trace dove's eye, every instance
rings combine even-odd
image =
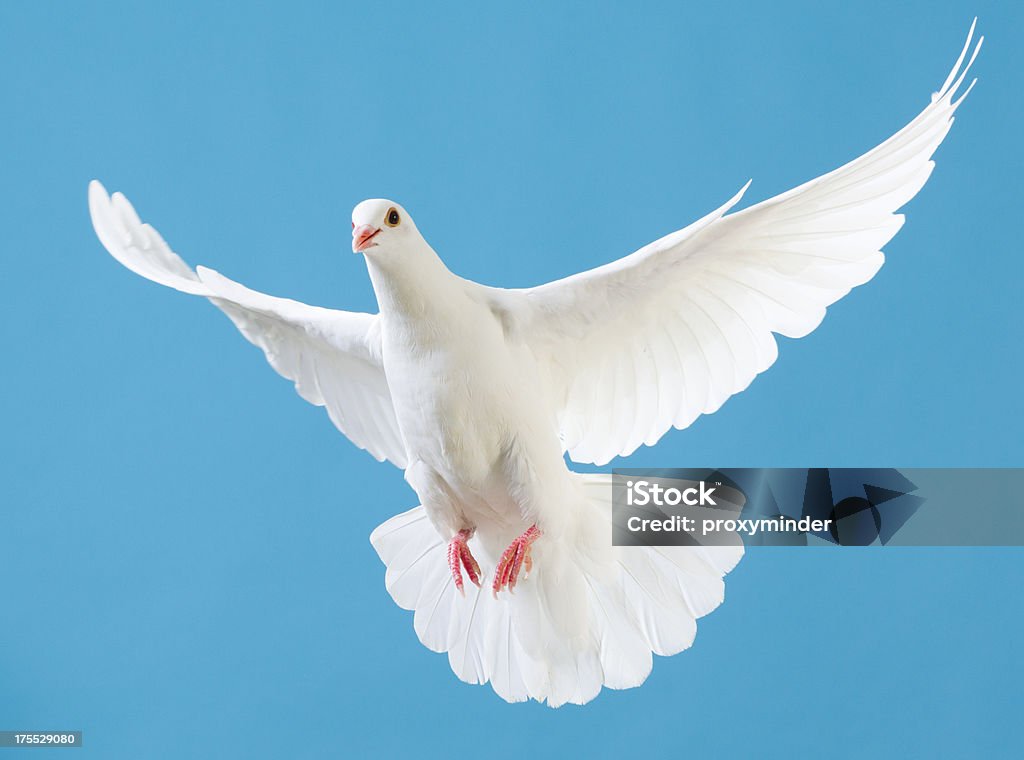
[[[393,227],[397,227],[400,222],[400,216],[398,212],[395,208],[390,208],[387,213],[385,218],[385,222],[388,226]]]

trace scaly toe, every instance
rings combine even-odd
[[[496,566],[494,580],[492,586],[492,592],[496,599],[498,592],[506,587],[512,594],[519,579],[520,572],[525,569],[524,580],[528,577],[533,565],[531,554],[533,542],[542,534],[534,524],[513,541],[503,553]]]
[[[450,572],[457,590],[464,596],[464,583],[461,570],[464,566],[472,582],[479,586],[480,571],[479,566],[469,551],[467,542],[472,533],[469,529],[462,529],[448,543],[447,559]]]
[[[481,582],[482,574],[479,565],[469,550],[468,546],[464,542],[461,547],[460,556],[461,561],[465,569],[470,581],[478,587],[481,587]]]

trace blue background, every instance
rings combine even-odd
[[[0,396],[0,729],[83,729],[91,757],[320,757],[348,752],[427,757],[795,755],[1012,755],[1018,751],[1022,550],[752,550],[728,580],[727,602],[703,622],[693,650],[658,662],[642,689],[604,693],[586,708],[504,704],[486,687],[466,686],[416,640],[409,615],[392,604],[367,535],[376,524],[415,503],[399,472],[355,449],[288,387],[212,306],[138,279],[104,254],[87,221],[86,183],[94,177],[125,193],[181,254],[259,289],[330,307],[375,308],[363,261],[349,252],[349,209],[364,197],[400,200],[454,272],[495,285],[537,284],[617,257],[714,209],[752,176],[747,203],[771,196],[862,153],[912,119],[945,77],[975,13],[988,40],[975,69],[980,77],[878,277],[833,308],[820,330],[800,342],[782,340],[778,365],[717,413],[629,458],[630,466],[1021,466],[1021,175],[1022,5],[972,2],[840,2],[551,4],[542,11],[372,3],[178,3],[141,9],[127,3],[2,3],[0,23],[3,392]]]

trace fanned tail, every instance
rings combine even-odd
[[[534,545],[535,572],[517,585],[514,594],[503,593],[495,600],[486,581],[482,590],[467,584],[465,598],[456,590],[446,562],[447,540],[437,533],[421,505],[392,518],[374,530],[370,540],[386,566],[386,588],[400,607],[414,611],[414,627],[421,642],[435,652],[447,652],[452,669],[461,680],[475,684],[490,683],[497,694],[510,703],[534,699],[556,707],[566,703],[583,704],[594,698],[603,686],[620,689],[641,685],[652,669],[652,654],[673,655],[691,646],[696,633],[696,619],[712,611],[724,600],[724,577],[742,557],[743,547],[611,547],[611,475],[579,475],[580,497],[585,502],[577,526],[560,539],[547,537]],[[475,536],[470,546],[486,572],[492,570],[503,543]]]

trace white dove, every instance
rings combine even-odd
[[[672,427],[682,429],[744,389],[778,357],[774,333],[800,338],[819,326],[827,307],[876,274],[884,260],[881,250],[904,223],[896,211],[916,194],[932,172],[931,156],[944,138],[966,93],[953,100],[983,40],[960,72],[974,33],[973,23],[964,50],[930,105],[896,135],[849,164],[776,197],[726,216],[746,189],[700,220],[610,264],[531,289],[503,290],[464,280],[448,270],[402,206],[390,200],[365,200],[352,211],[353,250],[363,254],[379,307],[378,315],[331,310],[254,292],[207,268],[190,269],[117,192],[111,198],[97,181],[90,184],[89,203],[96,234],[110,253],[129,269],[158,283],[212,300],[305,399],[326,409],[331,421],[358,446],[401,467],[422,504],[383,523],[370,538],[386,567],[386,587],[400,607],[415,611],[415,631],[429,649],[447,653],[454,672],[467,683],[489,683],[504,700],[586,703],[602,689],[641,685],[652,668],[652,654],[677,654],[694,641],[697,620],[723,601],[723,576],[741,559],[742,547],[612,547],[609,475],[575,474],[563,459],[600,464],[656,442]]]

